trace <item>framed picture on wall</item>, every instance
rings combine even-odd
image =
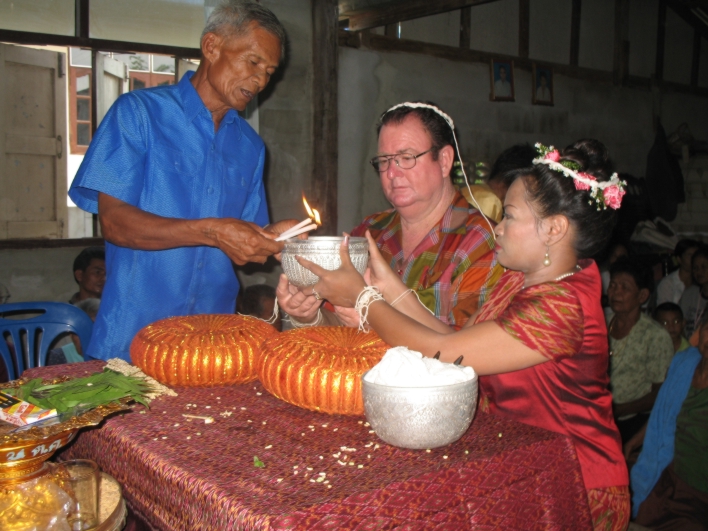
[[[490,97],[492,101],[515,101],[513,61],[491,59],[490,70],[491,92]]]
[[[553,72],[552,68],[538,65],[534,63],[532,67],[533,74],[532,89],[532,103],[538,105],[554,105],[554,87]]]

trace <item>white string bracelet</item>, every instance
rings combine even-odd
[[[313,327],[317,326],[321,323],[323,319],[323,315],[320,308],[318,309],[317,318],[314,322],[310,323],[302,323],[296,320],[291,316],[289,314],[289,319],[288,319],[294,328],[298,328]]]
[[[400,295],[392,302],[390,304],[391,307],[393,307],[401,300],[414,291],[413,289],[409,289],[405,291]]]
[[[374,286],[366,286],[358,296],[354,308],[356,310],[359,317],[359,325],[358,330],[362,332],[369,332],[369,328],[367,326],[367,322],[369,307],[375,301],[386,301],[378,288]]]
[[[268,319],[263,319],[254,315],[245,314],[239,313],[241,312],[236,312],[238,315],[252,317],[256,319],[260,320],[268,324],[274,325],[278,318],[279,314],[279,307],[277,297],[274,300],[274,305],[273,312],[272,316]]]

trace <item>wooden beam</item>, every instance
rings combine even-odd
[[[82,38],[89,38],[89,0],[75,0],[75,36]]]
[[[694,29],[693,50],[692,58],[691,75],[691,86],[696,87],[698,86],[699,70],[700,63],[701,43],[702,38],[701,33],[698,29]]]
[[[657,81],[661,81],[663,78],[664,62],[665,40],[666,20],[667,5],[666,0],[660,0],[658,10],[657,42],[655,69],[654,75]]]
[[[312,134],[311,138],[312,152],[312,179],[308,197],[313,197],[313,202],[322,215],[322,234],[337,234],[337,199],[338,107],[338,0],[311,0],[312,24],[313,31],[312,42]]]
[[[708,26],[697,16],[694,13],[689,6],[675,0],[669,0],[666,5],[673,10],[675,13],[694,29],[700,32],[703,38],[708,39]]]
[[[361,38],[358,42],[350,37],[350,32],[340,31],[340,45],[358,48],[362,47],[381,52],[398,52],[427,55],[458,62],[478,62],[488,64],[492,58],[504,61],[514,61],[514,67],[531,72],[533,60],[494,52],[486,52],[418,41],[391,38],[383,35],[371,34],[365,39]],[[612,72],[569,66],[570,65],[544,62],[544,65],[552,66],[555,74],[592,81],[605,82],[612,82]]]
[[[460,36],[459,47],[465,49],[469,49],[471,44],[471,7],[465,7],[460,10]]]
[[[451,11],[471,6],[493,2],[498,0],[409,0],[404,3],[383,6],[343,13],[339,14],[340,25],[351,31],[357,31],[405,21]]]
[[[581,14],[582,0],[572,0],[571,29],[570,56],[569,65],[577,66],[579,63],[579,51],[581,19]]]
[[[130,42],[68,36],[0,29],[0,41],[4,42],[21,44],[67,46],[125,53],[135,52],[168,55],[176,55],[187,58],[199,59],[201,52],[199,48],[188,48],[163,45]]]
[[[628,74],[628,59],[629,43],[628,39],[629,29],[629,0],[615,0],[615,16],[614,47],[613,70],[614,83],[617,85],[623,84]]]
[[[402,39],[395,39],[380,35],[373,34],[365,36],[365,32],[352,33],[342,30],[339,34],[339,45],[355,48],[365,48],[381,52],[397,52],[417,54],[421,54],[458,62],[489,64],[490,59],[494,58],[503,61],[514,61],[514,68],[531,72],[533,63],[531,59],[495,53],[461,49],[457,47],[434,44]],[[668,82],[659,82],[655,79],[628,75],[624,84],[629,88],[649,91],[657,87],[662,93],[670,93],[691,94],[708,98],[708,88],[698,87],[692,87],[684,84]],[[592,69],[569,65],[544,62],[544,64],[552,67],[555,74],[591,82],[613,83],[613,72]]]
[[[519,34],[518,38],[519,42],[519,49],[518,53],[519,57],[525,58],[529,58],[530,34],[530,0],[519,0]]]

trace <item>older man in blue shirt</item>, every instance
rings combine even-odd
[[[98,214],[106,244],[107,280],[87,357],[105,359],[120,357],[130,361],[129,349],[133,336],[145,325],[168,316],[233,312],[239,285],[231,263],[262,262],[282,249],[282,244],[273,240],[297,221],[287,220],[268,226],[268,215],[262,178],[265,150],[262,140],[238,114],[265,87],[281,61],[286,36],[282,25],[270,11],[255,3],[231,0],[213,10],[201,39],[202,60],[196,73],[187,73],[177,85],[131,92],[120,97],[102,120],[68,194],[80,208]]]

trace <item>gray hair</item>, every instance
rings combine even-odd
[[[207,33],[214,33],[221,36],[238,36],[247,33],[250,22],[256,22],[259,26],[279,39],[281,44],[281,61],[285,54],[285,49],[287,37],[284,27],[275,15],[267,8],[249,0],[225,0],[212,11],[208,18],[200,39],[200,42]]]

